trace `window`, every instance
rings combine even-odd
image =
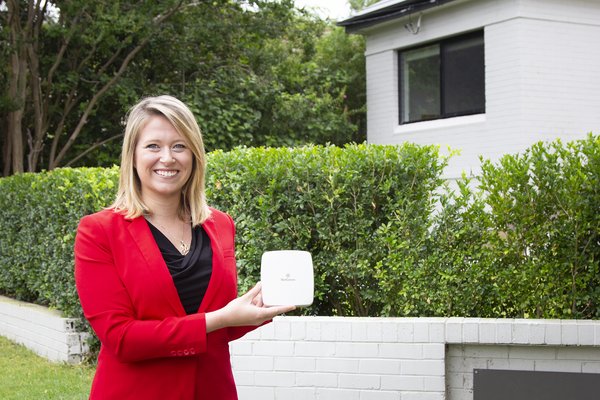
[[[485,112],[485,81],[483,31],[448,39],[421,47],[405,50],[399,53],[400,124],[420,121],[481,113]]]

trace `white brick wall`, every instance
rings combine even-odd
[[[420,144],[437,144],[445,154],[447,146],[461,151],[460,156],[453,158],[445,174],[446,178],[456,178],[463,172],[478,174],[479,170],[479,155],[495,160],[504,154],[522,151],[536,141],[560,139],[571,140],[584,137],[589,131],[600,135],[600,64],[600,2],[596,0],[462,0],[423,11],[420,32],[414,36],[404,28],[408,18],[394,20],[363,30],[367,40],[366,58],[367,72],[367,133],[369,143],[396,144],[409,141]],[[460,117],[398,126],[398,103],[397,50],[476,29],[484,29],[486,77],[486,114],[473,117]]]
[[[53,361],[76,363],[80,362],[87,349],[85,342],[87,336],[75,330],[73,319],[63,318],[59,312],[36,305],[17,301],[0,295],[0,334],[16,342],[24,345],[36,353]]]
[[[328,317],[278,317],[271,323],[231,343],[232,364],[241,400],[264,399],[282,400],[293,399],[376,399],[433,399],[472,400],[473,368],[508,368],[526,370],[593,372],[600,372],[600,321],[575,321],[462,318],[350,318]]]

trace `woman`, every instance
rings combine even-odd
[[[237,276],[234,249],[234,223],[228,215],[207,206],[204,189],[205,156],[200,130],[190,110],[181,101],[169,96],[145,98],[130,110],[123,144],[119,188],[115,202],[107,209],[81,219],[75,243],[75,280],[84,314],[100,340],[101,347],[90,399],[206,399],[225,400],[237,398],[230,362],[228,343],[281,313],[291,311],[293,307],[264,307],[259,284],[237,299]]]

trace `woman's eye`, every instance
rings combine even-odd
[[[152,149],[150,150],[159,149],[159,146],[156,144],[150,144],[146,146],[146,149]]]
[[[186,146],[183,144],[177,144],[173,146],[173,149],[176,151],[182,151],[186,149]]]

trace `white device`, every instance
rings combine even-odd
[[[268,306],[283,305],[308,306],[312,304],[314,295],[314,276],[312,258],[310,253],[306,251],[294,250],[278,250],[264,252],[261,261],[261,271],[262,295],[263,303]]]

